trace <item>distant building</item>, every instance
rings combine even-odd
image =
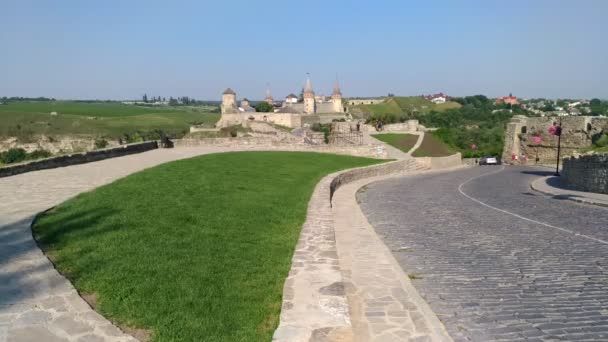
[[[246,98],[245,98],[241,100],[240,105],[238,109],[241,112],[256,112],[255,108],[251,107],[248,99]]]
[[[509,94],[509,96],[504,96],[496,99],[496,104],[500,104],[504,103],[506,104],[515,105],[519,104],[519,102],[516,96],[512,96],[512,94]]]
[[[439,93],[427,95],[423,95],[424,98],[434,103],[444,103],[448,101],[449,101],[450,97],[441,92]]]
[[[286,97],[284,102],[290,104],[294,104],[298,102],[298,98],[295,94],[291,93]]]

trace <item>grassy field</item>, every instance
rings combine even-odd
[[[447,110],[461,107],[460,103],[452,102],[448,102],[441,104],[435,104],[425,98],[419,97],[392,97],[386,99],[383,103],[371,105],[361,105],[353,106],[351,111],[356,115],[360,113],[360,117],[365,117],[372,115],[376,116],[389,114],[399,117],[407,114],[416,112],[423,113],[429,112],[432,110],[442,112]]]
[[[9,137],[17,137],[26,142],[34,136],[42,134],[51,136],[66,135],[90,135],[117,138],[125,133],[131,134],[137,131],[148,131],[156,129],[162,130],[172,135],[181,134],[189,129],[189,125],[202,123],[212,126],[219,118],[219,113],[209,113],[209,107],[144,107],[114,103],[86,103],[63,101],[47,102],[19,102],[6,105],[0,105],[0,136]],[[59,115],[49,115],[53,110]]]
[[[283,284],[290,268],[291,259],[307,209],[307,204],[316,183],[326,174],[347,168],[375,164],[380,160],[321,154],[289,152],[250,152],[214,154],[166,164],[135,174],[69,200],[41,217],[34,226],[35,237],[59,270],[68,277],[81,293],[94,295],[96,310],[120,325],[148,329],[155,341],[270,341],[279,319]]]
[[[409,134],[404,134],[396,133],[394,134],[390,133],[388,134],[372,134],[373,137],[390,145],[397,148],[406,153],[416,144],[418,137],[417,135]]]
[[[422,142],[421,146],[412,153],[412,156],[417,157],[439,157],[448,156],[456,153],[456,151],[429,132],[427,132]]]

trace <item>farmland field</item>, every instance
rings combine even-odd
[[[0,105],[0,136],[25,138],[41,134],[53,136],[66,135],[87,135],[104,136],[110,138],[116,138],[126,133],[132,133],[137,131],[162,130],[173,135],[182,133],[187,130],[191,124],[205,124],[212,126],[219,118],[219,113],[211,113],[212,107],[147,107],[104,102],[92,103],[65,101],[36,101],[31,102],[18,102]],[[51,116],[51,111],[58,114]]]

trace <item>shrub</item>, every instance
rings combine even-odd
[[[102,149],[106,147],[107,147],[108,143],[105,139],[101,138],[96,138],[98,139],[95,139],[94,145],[96,149]]]
[[[600,136],[600,137],[595,143],[596,146],[599,147],[604,147],[608,146],[608,133],[604,133],[604,134]]]
[[[52,155],[49,151],[43,150],[36,150],[27,154],[27,159],[31,160],[47,158],[51,156]]]
[[[26,151],[24,149],[20,148],[12,148],[0,154],[0,159],[3,163],[8,164],[19,162],[20,162],[26,159],[27,155]]]

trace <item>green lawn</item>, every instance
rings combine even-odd
[[[397,148],[406,153],[414,146],[418,139],[417,135],[410,134],[390,133],[385,134],[372,134],[373,137],[390,145]]]
[[[422,142],[421,146],[412,153],[412,156],[417,157],[440,157],[452,155],[457,152],[442,141],[440,140],[431,133],[427,132]]]
[[[36,135],[58,136],[67,135],[83,135],[102,136],[115,139],[126,133],[131,134],[137,131],[148,131],[159,129],[173,135],[180,135],[188,131],[190,125],[203,123],[212,126],[219,118],[219,113],[210,113],[208,107],[144,107],[114,103],[84,103],[64,101],[52,102],[18,102],[0,106],[0,137],[18,137],[20,141],[28,142]],[[59,115],[50,115],[51,111],[56,111]]]
[[[106,317],[124,326],[150,329],[154,341],[270,341],[279,319],[283,284],[290,268],[291,259],[307,209],[307,204],[315,185],[324,175],[342,169],[379,163],[379,160],[322,154],[289,152],[242,152],[208,155],[166,164],[135,174],[69,200],[41,217],[34,226],[34,234],[39,243],[60,271],[67,276],[82,294],[95,294],[97,300],[96,309]]]

